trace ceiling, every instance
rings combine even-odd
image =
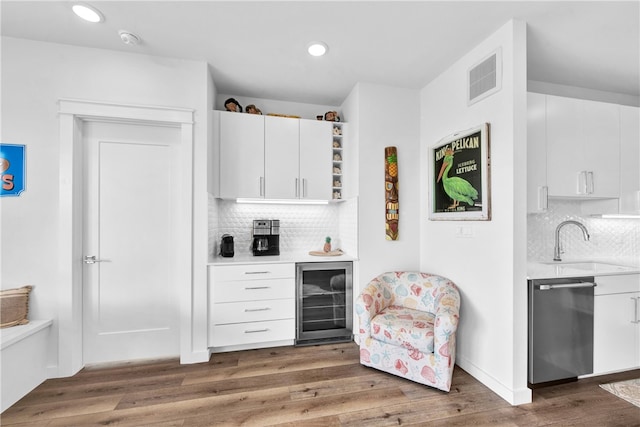
[[[528,79],[636,96],[640,96],[640,0],[619,2],[569,1],[497,1],[253,1],[87,1],[104,14],[105,22],[97,24],[84,22],[71,13],[71,1],[1,1],[1,34],[5,36],[208,62],[218,92],[240,96],[339,106],[358,81],[417,89],[422,88],[462,56],[512,18],[527,21]],[[329,45],[329,53],[319,59],[306,54],[307,43],[320,39]],[[128,30],[143,39],[139,46],[124,45],[118,34],[118,30]]]

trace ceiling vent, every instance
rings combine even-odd
[[[501,89],[502,72],[501,49],[498,49],[485,58],[479,63],[469,69],[468,74],[468,105],[473,104],[493,94]]]

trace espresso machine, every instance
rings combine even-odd
[[[252,248],[254,256],[279,255],[279,236],[280,220],[268,220],[262,219],[253,221],[253,239]]]

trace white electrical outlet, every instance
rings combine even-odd
[[[473,238],[474,236],[474,230],[472,226],[458,226],[456,230],[456,237],[459,238]]]

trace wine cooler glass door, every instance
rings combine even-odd
[[[348,262],[341,263],[312,263],[298,264],[297,287],[297,343],[327,341],[341,341],[350,340],[352,335],[352,264]]]

